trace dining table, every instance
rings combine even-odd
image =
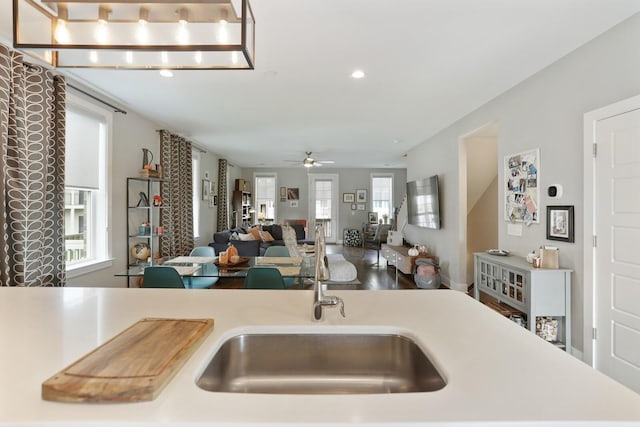
[[[134,278],[143,276],[145,268],[151,266],[160,266],[171,267],[177,270],[181,277],[186,278],[211,277],[217,277],[221,279],[245,278],[250,267],[272,267],[279,270],[283,278],[297,278],[298,288],[303,288],[309,279],[315,278],[313,256],[291,257],[271,257],[263,256],[241,257],[235,262],[220,263],[219,257],[205,257],[179,256],[154,259],[151,263],[147,262],[129,266],[127,270],[118,272],[114,276],[121,277]]]

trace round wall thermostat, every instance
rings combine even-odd
[[[558,198],[562,196],[562,186],[560,185],[552,185],[548,187],[547,192],[549,197],[554,198]]]

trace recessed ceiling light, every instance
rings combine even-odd
[[[364,71],[360,70],[355,70],[351,75],[352,78],[356,79],[360,79],[365,77],[365,75]]]
[[[160,75],[164,77],[169,77],[167,78],[173,77],[173,73],[169,70],[165,69],[161,69],[163,70],[160,70]]]

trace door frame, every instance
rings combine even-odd
[[[593,332],[596,325],[596,299],[595,295],[596,287],[594,282],[596,266],[595,261],[598,248],[593,246],[593,238],[596,234],[595,201],[596,177],[596,158],[594,154],[594,145],[596,141],[597,122],[635,110],[640,109],[640,95],[635,96],[589,112],[584,114],[584,128],[583,171],[584,192],[583,199],[584,203],[583,250],[583,271],[584,283],[583,314],[583,361],[593,367],[595,363],[595,341],[593,337]]]
[[[339,239],[339,233],[340,195],[340,191],[339,174],[327,173],[308,173],[308,187],[309,191],[308,210],[308,218],[307,222],[310,235],[315,236],[315,186],[312,184],[318,179],[330,179],[335,185],[335,194],[332,199],[332,210],[335,210],[335,241],[327,242],[328,243],[338,243]]]

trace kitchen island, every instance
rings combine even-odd
[[[344,299],[347,318],[342,318],[336,310],[327,308],[323,322],[311,321],[312,291],[61,288],[4,288],[0,288],[0,381],[0,425],[40,426],[45,425],[207,426],[355,424],[396,425],[403,422],[418,425],[517,425],[610,426],[617,423],[640,426],[640,396],[460,292],[444,290],[416,291],[330,291]],[[364,332],[398,333],[416,339],[446,379],[446,387],[434,392],[357,395],[292,395],[216,393],[200,390],[194,382],[223,341],[231,336],[249,332]],[[155,400],[148,402],[117,404],[60,403],[41,400],[41,382],[136,322],[145,317],[188,318],[215,318],[215,327]]]

